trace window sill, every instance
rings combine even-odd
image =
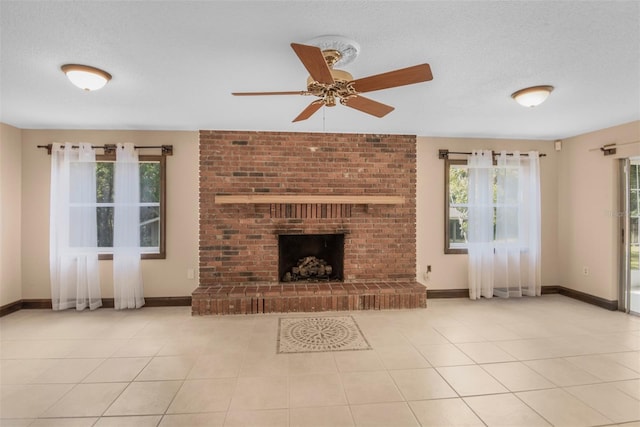
[[[468,254],[468,250],[465,248],[446,248],[444,252],[446,254]]]
[[[468,249],[466,248],[445,248],[444,253],[447,254],[468,254]],[[494,252],[494,254],[496,253],[496,249],[502,249],[506,248],[511,249],[513,248],[506,246],[497,246],[493,248]],[[528,253],[530,249],[526,248],[519,248],[521,254],[522,253]]]
[[[149,259],[166,259],[166,254],[164,253],[144,253],[146,254],[141,254],[141,258],[142,260]],[[113,254],[99,254],[98,257],[99,260],[113,260]]]

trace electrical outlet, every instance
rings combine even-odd
[[[192,280],[195,278],[195,272],[193,268],[189,268],[188,270],[187,268],[187,279]]]
[[[430,274],[432,270],[431,267],[431,265],[427,265],[426,269],[423,273],[423,278],[425,281],[429,281],[430,279]]]
[[[583,269],[583,275],[585,276],[589,276],[590,272],[588,267],[584,266]]]

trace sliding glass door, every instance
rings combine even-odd
[[[620,282],[619,309],[626,311],[640,316],[640,203],[640,157],[620,160],[620,208],[619,212],[620,222]]]

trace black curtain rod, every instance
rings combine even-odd
[[[450,154],[465,155],[470,155],[473,153],[471,152],[456,152],[450,151],[446,149],[440,149],[438,152],[438,158],[441,159],[447,159]],[[492,156],[496,156],[500,154],[499,152],[492,151]],[[546,157],[546,154],[540,152],[539,156],[542,157]],[[521,153],[521,156],[528,156],[528,154],[526,153]],[[508,157],[509,156],[513,156],[513,153],[506,153]]]
[[[134,146],[135,149],[161,149],[163,155],[173,155],[173,145],[160,145],[158,146]],[[115,154],[116,148],[116,144],[105,144],[96,146],[92,145],[92,148],[97,149],[103,149],[105,154]],[[50,156],[52,149],[52,144],[45,145],[37,145],[37,148],[47,149],[47,152]],[[79,148],[79,145],[72,145],[72,148]]]

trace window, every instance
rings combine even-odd
[[[455,160],[445,159],[445,194],[446,198],[445,213],[445,254],[467,254],[467,220],[469,207],[468,202],[468,172],[466,160]],[[509,179],[517,186],[518,172],[516,168],[510,167],[494,167],[492,169],[493,193],[494,240],[496,239],[497,229],[498,186],[509,194],[500,194],[500,199],[503,200],[501,223],[517,224],[519,207],[517,191],[514,192],[513,185],[506,187],[497,183]],[[501,243],[506,244],[519,244],[517,233],[517,228],[509,227],[502,228],[502,236]]]
[[[140,200],[139,204],[140,216],[140,241],[143,252],[142,259],[162,259],[166,257],[165,246],[165,156],[140,156]],[[115,158],[111,156],[97,156],[96,179],[97,237],[100,259],[112,259],[114,208],[114,174]]]
[[[453,254],[458,253],[467,253],[466,241],[468,203],[468,177],[467,173],[466,160],[457,160],[445,159],[445,253]]]

